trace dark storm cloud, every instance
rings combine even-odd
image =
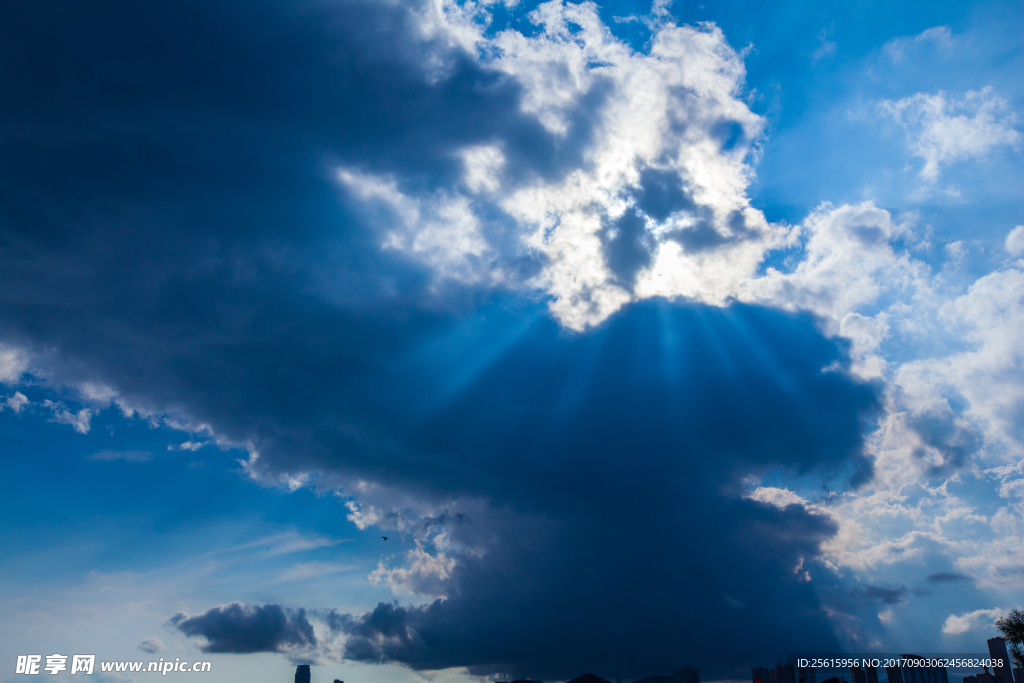
[[[813,588],[792,575],[800,553],[814,554],[817,544],[834,531],[830,524],[796,509],[782,512],[747,501],[726,502],[712,494],[688,489],[676,491],[677,498],[654,502],[638,499],[632,492],[595,501],[575,513],[520,515],[505,511],[474,522],[484,532],[501,534],[502,542],[487,546],[484,556],[462,558],[451,583],[456,589],[448,599],[419,608],[382,604],[366,615],[352,617],[342,626],[348,634],[345,657],[366,662],[397,661],[421,670],[460,664],[479,674],[501,672],[517,677],[567,679],[586,670],[636,677],[698,661],[707,676],[733,674],[751,658],[776,656],[795,642],[822,649],[837,645],[827,621],[814,606]],[[789,626],[780,632],[765,626],[769,613]]]
[[[877,406],[877,390],[850,377],[846,348],[822,337],[811,318],[738,305],[721,309],[653,301],[626,308],[591,333],[570,335],[544,314],[542,304],[512,294],[434,285],[426,272],[379,248],[380,230],[348,208],[331,175],[336,164],[393,174],[411,191],[451,184],[457,169],[454,152],[465,144],[502,141],[512,176],[556,175],[578,162],[591,126],[584,106],[560,143],[518,112],[517,88],[451,49],[420,40],[406,7],[384,3],[55,3],[0,4],[0,81],[6,94],[0,115],[0,339],[31,349],[55,382],[107,382],[133,406],[185,414],[237,443],[252,443],[261,455],[252,467],[265,476],[313,472],[340,483],[366,479],[451,512],[423,523],[447,530],[457,554],[445,600],[422,607],[383,605],[367,615],[334,615],[330,622],[349,635],[347,657],[363,661],[396,661],[421,669],[452,666],[552,679],[587,670],[641,676],[697,659],[718,673],[794,650],[835,651],[839,648],[812,589],[797,570],[835,530],[830,521],[793,505],[784,510],[745,499],[744,478],[779,469],[864,480],[872,469],[861,451],[863,426]],[[184,634],[206,638],[210,652],[271,651],[316,644],[307,616],[274,606],[230,605],[173,621]],[[619,277],[630,279],[646,260],[642,227],[635,212],[609,239]],[[652,215],[677,210],[689,200],[660,176],[644,176],[640,206]],[[440,54],[443,74],[426,74],[422,65]]]
[[[636,677],[698,659],[708,672],[726,676],[752,657],[771,658],[799,644],[825,651],[838,645],[809,585],[796,570],[835,530],[831,522],[794,505],[783,510],[740,498],[742,476],[774,466],[835,469],[855,474],[867,467],[860,454],[859,421],[874,405],[874,392],[841,373],[820,372],[842,352],[816,334],[809,319],[740,306],[722,310],[652,302],[629,308],[594,334],[566,336],[548,319],[539,318],[483,369],[464,381],[457,376],[510,333],[492,310],[467,346],[464,328],[429,345],[438,355],[418,353],[419,370],[400,362],[401,378],[384,374],[374,388],[360,393],[366,424],[391,438],[362,467],[387,469],[383,481],[439,498],[445,495],[486,496],[491,502],[446,523],[450,543],[474,551],[458,554],[445,599],[425,607],[381,606],[367,615],[347,615],[338,626],[350,635],[345,656],[362,661],[404,663],[419,670],[462,665],[477,673],[504,673],[528,678],[567,678],[586,668]],[[335,441],[346,458],[324,458],[321,467],[359,467],[359,446]],[[785,628],[765,629],[767,615],[776,615]]]
[[[905,602],[907,598],[908,589],[904,586],[897,587],[866,585],[862,588],[853,590],[849,594],[854,597],[869,601],[877,601],[887,604],[899,604]]]
[[[207,642],[199,648],[206,653],[236,653],[277,652],[286,650],[291,647],[306,648],[315,646],[317,642],[312,625],[308,621],[304,610],[287,610],[278,605],[244,605],[238,602],[227,605],[217,606],[197,615],[178,614],[171,618],[170,624],[187,636],[204,638]]]

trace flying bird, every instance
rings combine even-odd
[[[386,536],[382,536],[382,539],[386,541],[387,539],[387,537]]]

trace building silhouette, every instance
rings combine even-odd
[[[885,669],[888,683],[904,683],[901,667],[897,666],[886,666]]]
[[[816,678],[816,673],[814,667],[797,668],[798,683],[817,683]]]
[[[1024,683],[1024,668],[1015,667],[1013,670],[1013,675],[1015,683]]]
[[[295,674],[295,683],[311,683],[311,673],[309,665],[298,665]]]
[[[865,672],[867,683],[879,683],[877,667],[873,665],[869,665],[865,667]]]
[[[988,671],[988,667],[986,666],[983,673],[979,673],[975,675],[976,683],[996,683],[995,677]]]
[[[851,680],[852,683],[867,683],[866,672],[859,666],[854,666],[850,668]]]
[[[996,637],[987,640],[987,643],[990,656],[993,660],[1000,659],[1003,666],[993,666],[993,675],[998,683],[1014,683],[1004,638],[1000,637]]]
[[[751,666],[752,683],[768,683],[769,679],[769,670],[763,666]]]
[[[778,663],[776,667],[768,671],[768,683],[797,683],[794,665]]]

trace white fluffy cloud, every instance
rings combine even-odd
[[[935,94],[920,93],[895,101],[881,102],[882,109],[906,130],[912,153],[924,161],[919,177],[932,182],[938,179],[941,167],[965,159],[983,157],[995,147],[1004,145],[1017,146],[1021,138],[1020,133],[1014,129],[1016,118],[1006,100],[997,95],[990,86],[977,91],[969,91],[959,98],[941,91]]]
[[[1017,226],[1008,234],[1004,243],[1005,248],[1012,256],[1019,256],[1024,254],[1024,225]]]
[[[47,399],[43,402],[43,406],[52,410],[52,421],[61,424],[66,424],[73,427],[76,432],[83,434],[87,434],[90,430],[91,419],[93,415],[93,411],[87,408],[83,408],[75,412],[70,410],[61,402],[55,402]]]
[[[839,532],[824,548],[829,563],[871,575],[888,567],[922,563],[928,558],[941,558],[975,580],[978,586],[998,591],[1018,587],[1024,556],[1018,540],[1024,531],[1024,435],[1020,417],[1024,412],[1024,356],[1018,340],[1024,325],[1024,273],[1015,266],[992,272],[963,287],[943,269],[935,269],[892,245],[894,237],[913,245],[915,225],[897,225],[888,213],[866,203],[859,206],[823,207],[804,222],[805,252],[790,273],[770,272],[751,283],[749,299],[819,313],[828,332],[851,340],[857,371],[885,382],[885,408],[876,431],[869,435],[868,448],[875,458],[875,479],[865,488],[830,499],[821,507],[839,523]],[[957,350],[929,354],[925,349],[951,347]],[[980,485],[988,494],[979,498],[973,487]]]
[[[746,497],[753,500],[768,503],[777,507],[783,508],[794,504],[805,505],[808,501],[794,492],[784,488],[772,487],[758,487]]]
[[[16,382],[27,368],[27,359],[24,353],[17,349],[0,346],[0,382],[7,383],[11,383]]]
[[[1004,616],[1005,610],[998,608],[991,609],[981,609],[957,615],[949,615],[942,628],[943,633],[949,635],[956,635],[968,632],[983,627],[991,627],[997,618]]]
[[[424,542],[418,540],[414,548],[406,553],[406,566],[393,568],[389,566],[391,556],[381,559],[377,567],[368,577],[371,583],[383,583],[398,595],[416,595],[431,598],[446,598],[447,581],[455,568],[456,559],[447,553],[444,534],[433,538],[433,544],[437,549],[437,553],[433,555],[423,548]]]
[[[456,193],[442,193],[426,198],[414,197],[401,193],[393,181],[345,170],[341,170],[338,178],[350,192],[365,203],[382,207],[389,213],[389,221],[394,227],[384,235],[382,247],[406,252],[434,268],[439,277],[467,283],[500,281],[500,264],[494,263],[494,253],[480,231],[480,222],[471,209],[467,197]],[[486,159],[480,160],[478,154],[467,153],[476,162],[469,174],[474,186],[486,181],[481,180],[486,169]]]
[[[20,413],[29,402],[26,396],[20,392],[16,391],[13,395],[4,399],[0,404],[0,411],[2,411],[5,407],[10,409],[15,413]]]
[[[753,303],[766,303],[790,310],[811,311],[821,316],[829,333],[850,339],[862,374],[873,377],[881,373],[882,363],[874,353],[891,332],[889,321],[891,312],[879,311],[879,302],[896,298],[907,300],[920,293],[926,279],[927,267],[904,252],[897,251],[891,244],[894,239],[906,236],[912,229],[908,226],[894,222],[889,212],[876,207],[871,201],[856,205],[835,206],[824,204],[811,214],[799,228],[803,251],[795,267],[786,273],[769,267],[764,276],[747,280],[737,294],[739,299]]]
[[[764,121],[742,101],[744,62],[715,26],[683,27],[658,19],[648,51],[640,54],[611,34],[592,3],[568,4],[552,0],[528,15],[540,30],[530,37],[510,28],[492,37],[474,36],[473,53],[482,64],[515,80],[522,87],[522,113],[536,118],[552,136],[565,138],[581,116],[592,129],[580,166],[556,179],[535,179],[506,186],[501,175],[506,156],[498,145],[484,145],[463,150],[464,186],[426,199],[405,195],[393,181],[343,170],[340,179],[356,198],[388,207],[400,226],[385,233],[383,247],[405,251],[432,266],[439,277],[478,282],[487,280],[539,289],[553,296],[551,310],[564,325],[577,330],[599,323],[632,299],[654,296],[683,296],[722,305],[757,269],[767,250],[791,241],[788,228],[770,225],[745,196],[752,172],[747,162],[761,137]],[[513,220],[519,235],[512,252],[503,254],[487,241],[475,208],[482,205]],[[509,283],[502,263],[526,253],[541,264],[540,272],[525,282]],[[472,23],[454,5],[447,14],[432,15],[432,32],[442,16],[463,44]]]
[[[1021,454],[1019,447],[1024,441],[1024,425],[1021,420],[1024,409],[1024,348],[1020,345],[1021,332],[1024,328],[1024,272],[1014,269],[987,274],[972,284],[966,294],[942,305],[939,311],[939,320],[959,332],[959,337],[971,345],[970,350],[944,357],[911,362],[901,367],[895,381],[908,394],[922,397],[934,394],[936,387],[947,387],[969,403],[964,415],[984,428],[983,433],[991,440],[995,440]]]

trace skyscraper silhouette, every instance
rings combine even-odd
[[[988,671],[988,667],[986,665],[983,672],[979,673],[975,676],[977,683],[997,683],[995,677]]]
[[[988,648],[990,656],[993,660],[1000,659],[1003,666],[993,666],[993,675],[998,683],[1013,683],[1013,678],[1009,661],[1005,640],[1001,637],[996,637],[987,640]]]
[[[793,664],[786,664],[778,663],[777,666],[769,671],[768,683],[797,683],[795,668]]]
[[[798,678],[798,683],[817,683],[816,676],[816,670],[812,667],[804,667],[802,668],[798,668],[797,672]]]
[[[311,683],[311,673],[309,665],[298,665],[295,675],[295,683]]]

